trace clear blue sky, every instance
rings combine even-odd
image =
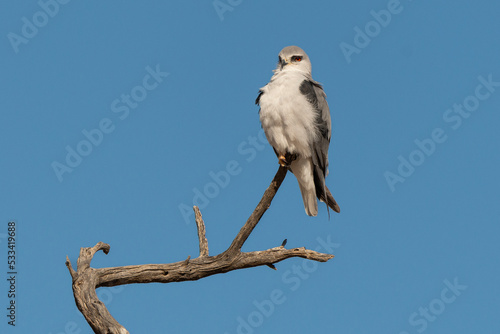
[[[110,255],[96,254],[92,267],[175,262],[198,254],[194,216],[184,210],[198,200],[206,223],[210,252],[214,255],[225,250],[248,217],[277,170],[277,160],[270,146],[259,139],[261,128],[254,102],[259,88],[269,81],[280,50],[287,45],[300,45],[312,59],[313,77],[324,85],[332,114],[333,132],[328,183],[343,211],[329,218],[323,205],[317,218],[306,217],[295,177],[289,174],[271,206],[243,249],[247,251],[269,249],[288,239],[288,247],[303,246],[336,254],[334,259],[321,265],[294,258],[277,264],[277,272],[265,267],[237,271],[188,283],[131,285],[97,291],[114,317],[132,333],[397,333],[500,333],[499,204],[500,45],[498,41],[500,3],[407,1],[338,1],[332,2],[220,0],[217,11],[212,1],[89,1],[4,2],[0,11],[1,52],[0,175],[1,333],[88,333],[92,332],[74,304],[70,276],[63,262],[68,254],[75,266],[79,250],[101,241],[111,244]],[[17,221],[17,327],[7,326],[7,222]],[[213,180],[230,170],[229,179]]]

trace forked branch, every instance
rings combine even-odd
[[[302,248],[285,249],[286,239],[280,246],[262,251],[246,252],[241,252],[241,248],[270,205],[286,175],[287,167],[280,167],[273,180],[255,209],[226,251],[216,256],[209,256],[207,240],[205,234],[205,225],[198,207],[194,207],[199,241],[199,256],[193,259],[189,257],[185,260],[168,264],[158,264],[136,265],[95,269],[90,267],[90,263],[95,253],[101,249],[106,255],[110,249],[110,245],[100,242],[89,248],[81,248],[75,271],[67,257],[66,264],[72,278],[73,293],[77,307],[84,316],[95,333],[104,334],[124,334],[129,332],[114,319],[104,305],[97,297],[95,289],[104,286],[108,287],[136,283],[149,283],[154,282],[165,283],[195,280],[216,274],[225,273],[234,270],[266,265],[275,270],[274,263],[293,257],[299,257],[321,262],[326,262],[334,256]]]

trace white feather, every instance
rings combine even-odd
[[[315,123],[316,115],[310,104],[300,92],[300,84],[308,78],[301,72],[287,72],[283,71],[275,75],[270,83],[261,89],[263,93],[259,103],[261,107],[260,116],[261,123],[270,144],[280,153],[297,153],[305,157],[311,157],[311,145],[318,135]]]
[[[304,205],[305,210],[307,215],[312,216],[316,216],[318,212],[318,206],[317,202],[315,186],[313,176],[312,163],[310,158],[303,158],[299,157],[298,159],[292,162],[290,167],[292,171],[296,177],[298,181]]]

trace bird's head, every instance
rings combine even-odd
[[[311,75],[311,63],[309,58],[307,54],[300,47],[296,46],[289,46],[284,48],[280,51],[279,56],[277,67],[275,71],[277,73],[283,71],[298,71],[305,72]]]

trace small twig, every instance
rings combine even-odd
[[[66,256],[66,261],[65,263],[69,271],[71,276],[72,276],[73,282],[76,278],[77,272],[74,270],[68,256]]]
[[[193,209],[195,213],[195,219],[197,227],[199,242],[200,257],[209,256],[208,242],[206,237],[206,233],[205,226],[200,210],[197,206],[194,206]]]

